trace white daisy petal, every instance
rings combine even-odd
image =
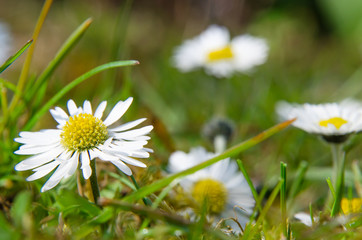
[[[60,135],[60,130],[54,129],[45,129],[47,130],[42,130],[38,132],[30,132],[24,131],[19,133],[19,136],[22,138],[32,139],[41,138],[52,138],[56,137]]]
[[[206,196],[213,196],[209,198],[210,204],[217,201],[217,204],[212,205],[217,207],[212,211],[219,211],[212,213],[220,219],[224,219],[233,218],[236,214],[239,222],[243,228],[249,220],[248,216],[251,214],[255,203],[250,189],[248,185],[243,183],[246,182],[241,173],[237,171],[236,164],[233,160],[225,159],[185,177],[180,180],[180,185],[188,196],[194,199],[196,203],[202,199],[202,195],[198,199],[194,197],[195,191],[200,194],[205,194],[205,191],[208,191]],[[190,149],[190,153],[186,153],[179,151],[171,154],[168,167],[169,171],[174,174],[185,170],[198,164],[206,161],[214,156],[216,154],[207,152],[203,147]],[[233,226],[233,230],[237,232],[241,231],[239,227]],[[239,210],[233,208],[240,207],[246,210],[246,212]],[[197,187],[201,185],[202,192]],[[240,199],[240,201],[235,202],[235,199]],[[198,204],[202,206],[203,202]],[[228,221],[228,225],[232,226]],[[222,204],[220,208],[218,206]]]
[[[84,101],[83,105],[83,109],[84,113],[91,114],[92,114],[92,110],[91,103],[87,100],[85,101]]]
[[[144,148],[142,147],[147,144],[147,141],[120,141],[116,140],[112,142],[112,144],[113,148],[122,149],[136,150]]]
[[[111,163],[112,163],[120,170],[127,175],[130,175],[128,176],[132,175],[132,172],[130,168],[125,164],[121,161],[119,160],[112,160]]]
[[[65,179],[68,178],[73,175],[76,170],[78,166],[79,160],[79,155],[81,155],[77,152],[74,152],[74,153],[71,159],[70,158],[71,163],[67,172],[64,176]]]
[[[276,105],[276,111],[282,120],[286,120],[296,118],[292,125],[310,133],[322,135],[325,140],[329,142],[340,143],[346,140],[349,134],[356,132],[360,132],[362,129],[362,120],[361,116],[362,110],[362,104],[353,100],[346,100],[339,103],[333,103],[319,104],[315,105],[306,103],[301,105],[297,104],[290,104],[285,102],[281,102]]]
[[[57,106],[54,110],[52,109],[51,108],[50,112],[53,117],[60,125],[64,125],[69,118],[69,117],[66,113],[65,111],[58,107]]]
[[[38,132],[37,134],[33,133],[31,135],[33,136],[29,137],[23,136],[25,135],[24,132],[22,132],[18,135],[22,135],[21,136],[20,138],[15,138],[14,141],[20,143],[30,145],[44,145],[42,146],[48,145],[52,145],[58,143],[59,144],[61,131],[59,130],[54,130],[56,131]]]
[[[42,146],[36,146],[29,148],[29,144],[28,146],[24,145],[19,148],[20,149],[16,151],[13,153],[20,155],[28,155],[37,154],[49,151],[50,150],[55,147],[57,147],[58,144],[52,144],[54,145]]]
[[[186,41],[180,46],[176,48],[173,58],[173,63],[181,72],[187,72],[201,67],[205,69],[206,73],[218,77],[229,77],[235,72],[249,72],[252,68],[265,62],[267,58],[269,48],[265,40],[247,35],[238,36],[230,40],[229,31],[224,27],[212,25],[198,36],[192,39]]]
[[[104,101],[100,103],[96,110],[94,114],[94,118],[95,117],[99,119],[102,119],[103,113],[107,105],[107,103],[108,102]]]
[[[91,103],[87,100],[83,102],[83,107],[78,107],[72,99],[67,102],[67,106],[70,117],[65,111],[58,107],[50,111],[55,120],[59,123],[58,129],[52,129],[42,130],[38,132],[23,132],[19,133],[19,137],[13,140],[23,145],[13,153],[21,155],[33,155],[18,163],[14,169],[18,171],[32,170],[35,172],[27,178],[28,182],[41,178],[55,170],[43,186],[41,190],[43,192],[53,188],[63,179],[66,179],[74,174],[79,165],[85,179],[89,179],[92,173],[91,162],[96,158],[113,163],[118,168],[127,175],[131,175],[132,171],[125,163],[139,167],[147,167],[144,163],[134,159],[131,157],[148,158],[152,150],[144,147],[147,144],[150,137],[144,135],[149,133],[153,127],[149,126],[129,131],[128,130],[135,127],[144,121],[144,118],[129,122],[117,127],[110,129],[108,127],[124,115],[134,99],[130,97],[126,101],[117,103],[104,122],[101,119],[107,103],[105,101],[100,104],[93,115]],[[122,139],[115,137],[119,134]]]
[[[53,171],[55,167],[56,167],[61,163],[57,161],[53,161],[34,170],[36,172],[30,176],[25,180],[30,181],[36,180],[43,177],[48,174],[52,171]]]
[[[147,134],[150,133],[153,128],[153,126],[149,125],[151,126],[146,126],[138,129],[126,131],[126,132],[116,133],[113,135],[117,138],[124,139],[132,139],[136,137],[142,136]]]
[[[124,162],[131,165],[144,168],[148,166],[147,165],[139,161],[123,155],[119,155],[119,158]]]
[[[109,129],[111,131],[115,132],[119,132],[127,130],[132,128],[138,125],[146,120],[146,118],[142,118],[131,122],[126,123],[119,126],[118,127]]]
[[[90,161],[89,156],[87,151],[83,151],[80,156],[81,162],[81,168],[83,173],[84,179],[89,179],[90,175],[91,177],[92,171],[90,165]]]
[[[104,161],[112,161],[119,160],[119,158],[118,157],[111,154],[106,153],[98,150],[97,155],[97,157]]]
[[[78,109],[75,103],[71,98],[69,101],[68,99],[67,105],[68,111],[71,117],[72,116],[73,116],[77,114],[78,113]]]
[[[26,159],[19,163],[15,166],[15,170],[19,171],[23,171],[32,169],[42,165],[51,161],[55,158],[57,157],[64,151],[62,147],[58,147],[56,148],[55,148],[43,153],[35,155]]]
[[[125,101],[119,101],[114,107],[111,111],[110,113],[103,123],[107,126],[109,126],[121,118],[126,111],[127,111],[131,104],[134,98],[130,97]]]
[[[43,186],[41,189],[41,192],[44,192],[53,188],[62,180],[72,166],[72,162],[70,161],[65,161],[61,163],[60,164],[57,168],[53,174],[47,181]]]

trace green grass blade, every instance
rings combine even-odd
[[[255,206],[259,211],[260,212],[262,210],[260,201],[259,196],[248,174],[247,173],[241,160],[239,160],[238,158],[237,163],[239,167],[239,168],[243,174],[250,188],[254,198],[256,202]]]
[[[287,216],[286,209],[287,211],[286,200],[286,187],[287,175],[286,170],[287,164],[281,162],[281,175],[282,183],[280,193],[280,203],[281,207],[282,223],[283,230],[284,236],[287,236]]]
[[[337,198],[336,197],[335,189],[334,188],[330,178],[328,177],[326,180],[331,192],[333,199]]]
[[[28,80],[28,75],[36,43],[44,22],[47,15],[49,11],[53,1],[51,0],[46,0],[44,4],[40,14],[33,33],[32,40],[33,38],[33,43],[29,49],[22,69],[17,86],[18,91],[21,93],[23,90],[26,83],[27,78]],[[20,96],[21,95],[15,94],[10,105],[9,110],[10,111],[12,111],[16,106],[20,98]]]
[[[31,89],[31,94],[27,95],[27,99],[31,98],[33,97],[35,93],[37,93],[42,84],[48,80],[52,74],[62,61],[64,58],[70,51],[78,42],[85,32],[89,27],[92,21],[90,18],[89,18],[80,25],[69,37],[61,47],[56,54],[53,60],[51,60],[47,67],[45,69],[36,81],[34,85]]]
[[[352,169],[354,177],[355,188],[357,193],[360,198],[362,198],[362,192],[361,181],[362,177],[361,176],[361,172],[358,165],[358,161],[356,160],[352,162]]]
[[[340,161],[338,168],[338,172],[335,192],[336,190],[335,196],[335,200],[332,208],[331,217],[333,217],[337,215],[339,213],[340,209],[340,203],[343,196],[344,184],[344,180],[345,162],[345,154],[342,154],[341,157],[342,158],[338,160]]]
[[[290,198],[290,201],[294,201],[293,200],[298,193],[302,184],[306,172],[308,168],[308,162],[304,161],[302,161],[299,166],[293,181],[291,187],[290,186],[290,191],[288,197],[289,200]]]
[[[24,127],[23,131],[25,131],[30,130],[45,112],[47,112],[50,108],[52,106],[67,93],[72,89],[84,81],[88,79],[94,75],[108,69],[119,67],[135,65],[139,63],[138,61],[133,60],[130,60],[126,61],[121,61],[111,62],[97,67],[87,72],[71,82],[67,85],[54,96],[30,119]]]
[[[219,155],[204,162],[193,167],[159,180],[147,186],[141,188],[136,192],[129,195],[122,199],[125,201],[130,201],[132,202],[140,199],[156,191],[157,191],[166,186],[176,179],[189,175],[195,172],[211,165],[223,159],[234,156],[239,153],[244,151],[261,142],[278,132],[279,132],[291,124],[295,119],[292,119],[276,125],[261,133],[256,136],[237,145],[233,147],[228,149]]]
[[[1,73],[7,68],[15,61],[19,58],[21,54],[27,50],[29,46],[33,43],[33,41],[32,39],[30,40],[17,52],[7,60],[6,61],[0,68],[0,73]]]
[[[6,86],[6,88],[11,90],[11,91],[15,92],[17,91],[16,86],[17,85],[11,84],[13,83],[7,81],[4,79],[0,78],[0,83],[4,85],[5,88]]]
[[[279,182],[273,190],[264,207],[260,214],[258,219],[254,225],[250,224],[247,225],[245,229],[244,234],[242,238],[244,240],[250,239],[254,239],[254,235],[259,231],[259,227],[258,227],[264,220],[266,215],[273,203],[275,199],[280,191],[283,180],[280,180]]]

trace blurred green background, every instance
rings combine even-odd
[[[64,107],[68,98],[75,99],[78,104],[88,98],[95,105],[104,99],[113,104],[130,96],[135,97],[135,102],[124,119],[128,120],[146,116],[155,127],[150,147],[156,152],[148,165],[165,167],[170,153],[176,149],[186,151],[197,145],[205,145],[212,151],[212,146],[200,134],[203,125],[215,117],[227,118],[235,122],[236,130],[231,146],[254,135],[278,122],[275,112],[275,103],[281,100],[302,103],[306,102],[317,103],[336,101],[351,97],[362,100],[362,1],[358,0],[297,0],[293,1],[279,0],[227,0],[199,0],[195,1],[151,0],[118,1],[114,0],[55,0],[42,30],[36,48],[30,74],[39,74],[53,57],[60,46],[73,30],[89,17],[93,19],[92,25],[80,42],[57,70],[49,84],[48,98],[72,80],[95,66],[114,60],[132,59],[140,61],[140,65],[106,72],[96,76],[71,91],[58,105]],[[216,79],[207,75],[201,70],[183,74],[173,67],[170,61],[175,47],[205,30],[211,23],[228,27],[232,36],[248,33],[266,39],[270,47],[268,60],[249,75],[238,74],[229,79]],[[286,162],[291,175],[302,160],[309,162],[307,202],[300,196],[301,208],[323,196],[321,188],[327,193],[325,177],[318,168],[313,173],[313,167],[331,167],[331,159],[328,147],[316,137],[295,129],[289,128],[266,142],[255,147],[239,157],[244,161],[256,185],[273,184],[277,179],[280,161]],[[43,2],[39,0],[0,0],[0,20],[8,24],[13,36],[13,51],[17,50],[30,38]],[[24,56],[3,73],[2,77],[16,84]],[[361,145],[357,144],[348,157],[347,169],[350,169],[351,160],[360,159]],[[55,127],[55,123],[48,113],[35,129]],[[147,168],[145,176],[150,177],[153,171]]]

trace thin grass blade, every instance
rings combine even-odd
[[[147,186],[141,188],[136,192],[129,195],[122,199],[125,201],[130,201],[132,202],[140,199],[156,191],[157,191],[166,186],[176,179],[189,175],[197,171],[207,167],[223,159],[234,156],[237,154],[242,152],[263,141],[273,135],[279,132],[291,124],[295,119],[292,119],[276,125],[261,133],[252,138],[241,143],[233,147],[228,149],[224,152],[219,155],[204,162],[195,166],[157,181]]]
[[[67,85],[47,102],[34,116],[30,119],[24,127],[23,131],[25,131],[30,130],[45,112],[47,112],[50,108],[52,106],[67,93],[72,89],[78,85],[96,74],[108,69],[119,67],[129,66],[139,64],[139,62],[134,60],[130,60],[126,61],[121,61],[111,62],[97,67],[87,72],[71,82]]]
[[[0,68],[0,73],[1,73],[6,69],[21,56],[21,54],[27,50],[29,46],[33,43],[33,40],[31,39],[19,50],[12,56],[7,60],[5,62]]]
[[[56,54],[53,60],[51,60],[47,67],[45,69],[36,81],[34,85],[31,89],[31,93],[27,95],[27,99],[32,98],[33,95],[38,92],[39,88],[49,79],[52,74],[62,61],[64,58],[70,51],[79,41],[89,27],[92,22],[92,18],[89,18],[83,22],[69,37],[61,47]]]

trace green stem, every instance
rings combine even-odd
[[[98,183],[96,171],[96,164],[95,159],[93,160],[91,160],[90,164],[92,171],[92,173],[90,177],[90,182],[93,196],[94,202],[97,206],[98,204],[98,200],[100,196],[99,186]]]
[[[262,209],[260,201],[259,196],[250,178],[246,171],[244,166],[241,160],[238,159],[237,162],[238,166],[244,176],[244,177],[248,184],[255,200],[256,202],[255,206],[258,210],[260,213],[262,210]]]
[[[330,144],[331,151],[332,157],[332,171],[331,182],[333,186],[336,186],[338,173],[338,166],[341,153],[342,152],[343,152],[341,144]],[[325,206],[325,210],[329,208],[333,202],[337,199],[333,196],[335,195],[331,192],[329,192]]]
[[[341,145],[339,144],[331,144],[332,159],[333,163],[333,168],[332,175],[333,173],[331,180],[332,178],[332,184],[335,185],[336,183],[338,172],[338,166],[341,153],[342,149]]]
[[[287,177],[286,172],[286,166],[288,165],[282,162],[281,163],[281,177],[282,181],[280,193],[281,214],[282,216],[282,224],[283,228],[284,236],[287,236],[287,224],[286,205],[286,181]]]
[[[344,181],[345,161],[345,153],[342,148],[342,146],[337,146],[338,148],[338,155],[337,164],[336,175],[337,177],[335,185],[336,197],[332,208],[331,217],[333,217],[340,212],[340,203],[343,195],[344,185]]]
[[[143,201],[146,206],[152,206],[152,203],[150,199],[146,197],[143,197]],[[133,175],[129,176],[131,177],[132,181],[134,184],[137,190],[139,189],[139,186],[136,180]]]

